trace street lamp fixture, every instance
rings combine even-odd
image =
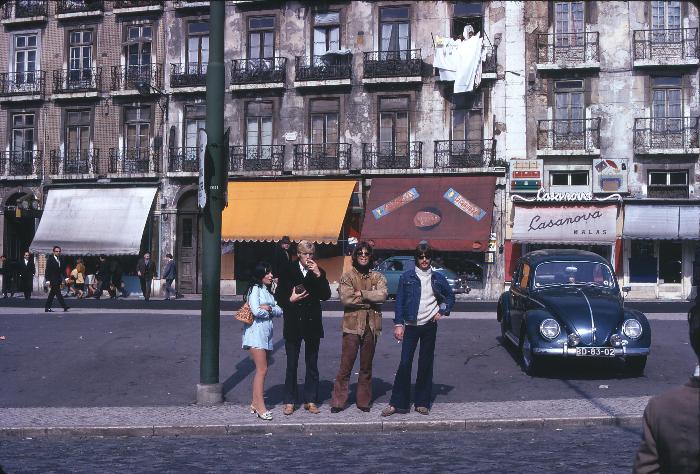
[[[149,81],[141,79],[135,83],[136,89],[141,96],[149,96],[153,93],[159,97],[158,104],[163,114],[166,121],[168,120],[169,96],[162,90],[152,85]],[[164,98],[164,101],[159,100]]]

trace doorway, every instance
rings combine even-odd
[[[197,198],[196,193],[192,192],[185,195],[180,201],[178,206],[176,239],[177,285],[178,290],[184,294],[196,294],[201,292],[201,258],[202,252],[201,225],[202,225],[196,202]]]
[[[29,195],[22,193],[18,193],[9,197],[6,202],[4,208],[4,233],[3,252],[10,261],[18,261],[29,247],[34,237],[36,227],[35,222],[36,211],[32,209],[24,209],[22,205],[19,212],[16,210],[19,203],[25,200]]]

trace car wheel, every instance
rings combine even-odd
[[[639,376],[643,375],[647,360],[647,356],[641,356],[637,357],[629,357],[625,359],[625,371],[629,374],[635,376]]]
[[[538,356],[537,356],[532,352],[530,340],[526,333],[523,331],[520,338],[520,343],[519,345],[522,363],[523,371],[528,375],[533,376],[538,373],[541,364]]]

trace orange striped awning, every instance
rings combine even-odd
[[[233,181],[228,183],[228,207],[224,209],[222,223],[222,240],[235,241],[276,241],[286,235],[296,242],[304,239],[319,243],[333,243],[337,242],[341,228],[356,181],[352,180],[296,180],[292,181]]]

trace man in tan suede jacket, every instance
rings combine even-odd
[[[374,260],[371,246],[366,242],[360,242],[352,253],[352,268],[341,277],[339,288],[340,299],[344,306],[342,348],[340,367],[335,380],[331,403],[331,411],[336,414],[345,408],[349,394],[349,378],[359,350],[360,354],[360,367],[357,387],[356,404],[359,409],[369,413],[372,396],[372,365],[377,339],[381,332],[382,322],[381,305],[387,298],[386,278],[380,273],[371,270]]]

